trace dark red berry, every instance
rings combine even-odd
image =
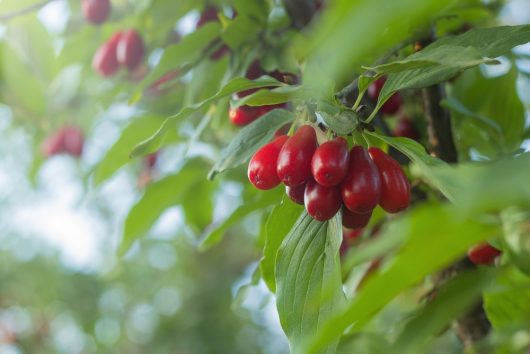
[[[255,59],[250,65],[246,72],[245,77],[250,80],[254,80],[264,75],[265,75],[265,71],[263,70],[259,61]],[[256,92],[260,89],[248,89],[239,92],[234,95],[238,98],[242,98],[250,95]]]
[[[371,157],[378,169],[381,181],[381,198],[379,204],[384,210],[390,213],[396,213],[405,209],[408,207],[410,200],[410,185],[399,163],[392,158],[377,147],[371,147],[368,150]]]
[[[306,211],[315,219],[319,221],[325,221],[331,219],[339,210],[342,204],[340,193],[340,189],[337,187],[325,187],[320,185],[315,181],[311,179],[311,180],[307,182],[304,195],[304,200]]]
[[[158,158],[158,151],[155,152],[150,154],[145,157],[145,164],[147,169],[153,169],[157,162]]]
[[[304,195],[306,187],[306,183],[301,185],[293,187],[286,186],[286,193],[292,201],[298,204],[303,205],[304,205]]]
[[[97,25],[104,23],[107,19],[110,13],[111,8],[109,0],[82,0],[82,9],[84,16],[85,20],[90,23]]]
[[[321,185],[329,187],[340,184],[348,172],[349,162],[349,150],[347,141],[340,137],[338,137],[333,140],[325,142],[317,148],[312,158],[311,168],[314,179]]]
[[[468,257],[474,264],[481,265],[490,265],[494,264],[495,260],[501,253],[501,251],[486,243],[480,244],[475,246],[468,251]]]
[[[248,177],[250,181],[256,188],[264,190],[272,189],[273,188],[280,184],[280,180],[277,174],[276,170],[278,155],[282,147],[289,138],[286,136],[280,136],[262,147],[256,152],[250,161],[248,168]]]
[[[418,140],[420,137],[418,132],[415,127],[413,123],[410,119],[406,117],[401,117],[403,118],[400,118],[393,132],[393,135],[397,137],[406,137],[414,140]]]
[[[215,6],[207,6],[203,11],[196,25],[196,28],[199,28],[205,25],[206,23],[211,22],[217,21],[219,20],[218,15],[219,9]]]
[[[277,173],[280,179],[286,186],[295,186],[300,185],[308,181],[311,177],[311,159],[317,147],[317,139],[315,129],[308,125],[304,125],[298,129],[292,137],[290,137],[283,147],[278,157]]]
[[[392,115],[398,112],[402,105],[402,99],[400,93],[394,93],[383,105],[380,110],[383,114]],[[379,96],[386,81],[386,78],[380,78],[370,85],[368,89],[368,95],[373,101],[377,101]]]
[[[117,58],[117,47],[122,35],[122,32],[116,32],[108,41],[98,48],[93,58],[92,65],[93,69],[99,74],[104,77],[108,77],[113,75],[117,72],[119,68],[119,64]]]
[[[118,43],[116,50],[116,54],[118,63],[126,67],[130,71],[132,71],[140,65],[144,59],[145,49],[142,37],[137,31],[133,29],[129,29],[123,33]]]
[[[352,229],[360,229],[365,227],[369,222],[372,215],[372,211],[363,214],[355,213],[350,211],[344,207],[342,217],[342,225],[347,228]]]
[[[379,173],[374,163],[368,154],[367,150],[360,146],[354,146],[350,153],[350,160],[349,169],[345,179],[341,185],[342,198],[345,205],[349,210],[356,213],[363,214],[370,212],[376,207],[380,200],[381,190],[381,182]]]
[[[230,49],[226,44],[222,44],[217,50],[210,55],[210,59],[213,61],[216,61],[220,59],[230,51]]]

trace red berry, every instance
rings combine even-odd
[[[63,135],[58,133],[55,133],[45,139],[41,146],[41,151],[43,155],[44,156],[48,158],[54,155],[59,154],[63,152]]]
[[[104,77],[108,77],[113,75],[117,72],[119,68],[119,64],[117,58],[117,47],[122,35],[122,32],[116,32],[108,41],[98,48],[93,58],[92,65],[93,69],[99,74]]]
[[[203,11],[196,25],[197,29],[205,25],[206,23],[211,22],[217,21],[219,20],[218,15],[219,9],[215,6],[207,6]]]
[[[352,229],[361,229],[365,227],[369,222],[372,215],[372,211],[362,214],[352,212],[345,208],[344,207],[342,217],[342,225],[347,228]]]
[[[293,187],[286,186],[285,189],[286,189],[286,193],[291,200],[296,203],[302,205],[304,205],[304,195],[306,187],[306,183],[301,185]]]
[[[399,163],[392,158],[377,147],[371,147],[368,150],[371,157],[378,169],[381,181],[381,198],[379,204],[384,210],[390,213],[396,213],[405,209],[408,207],[410,200],[410,185]]]
[[[349,244],[356,242],[358,238],[362,235],[363,231],[363,229],[362,228],[358,229],[352,229],[344,227],[342,228],[343,234],[343,240],[347,242]]]
[[[260,63],[257,59],[250,64],[250,65],[246,72],[245,77],[250,80],[254,80],[260,77],[265,74],[265,72],[262,68]],[[260,89],[249,89],[238,92],[234,95],[238,98],[242,98],[250,95],[253,93],[258,91]]]
[[[82,10],[86,21],[91,23],[97,25],[101,24],[106,21],[110,13],[111,8],[109,0],[82,0]]]
[[[118,43],[116,50],[116,54],[118,63],[126,67],[130,71],[132,71],[142,63],[144,57],[145,51],[143,40],[139,33],[133,29],[129,29],[123,33]]]
[[[346,140],[340,137],[338,137],[333,140],[325,142],[317,148],[312,158],[311,168],[313,177],[321,185],[329,187],[337,185],[342,181],[348,172],[349,160],[349,155],[348,144]]]
[[[490,265],[494,264],[495,260],[501,253],[501,251],[486,243],[480,244],[475,246],[468,251],[468,257],[474,264],[481,265]]]
[[[354,146],[350,153],[350,163],[348,172],[345,179],[341,185],[342,198],[345,205],[349,210],[356,213],[363,214],[370,212],[376,207],[380,200],[381,190],[381,182],[379,173],[374,163],[368,154],[367,150],[360,146]]]
[[[277,174],[276,169],[278,155],[282,147],[289,138],[286,136],[280,136],[262,147],[256,152],[250,161],[248,168],[248,177],[251,183],[258,189],[267,190],[275,187],[281,182]]]
[[[84,135],[81,129],[77,127],[73,126],[68,126],[64,128],[64,135],[63,139],[64,151],[68,154],[75,157],[79,157],[82,155],[84,142]]]
[[[244,126],[249,124],[258,118],[262,115],[262,109],[259,107],[245,106],[241,106],[237,108],[230,108],[229,113],[229,117],[231,122],[235,125],[240,126]]]
[[[311,179],[307,184],[305,189],[304,198],[305,207],[308,213],[315,219],[319,221],[325,221],[331,219],[339,210],[342,204],[340,193],[340,189],[337,187],[328,188],[320,185],[315,181]]]
[[[290,137],[283,147],[278,157],[277,171],[280,179],[286,186],[295,186],[300,185],[308,181],[311,177],[311,159],[317,147],[317,139],[315,129],[308,125],[304,125],[298,129],[292,137]]]
[[[383,105],[380,110],[383,114],[392,115],[398,112],[402,105],[402,99],[400,93],[394,93]],[[370,85],[368,89],[368,95],[372,100],[377,101],[379,96],[386,81],[386,78],[380,78]]]
[[[393,132],[393,135],[397,137],[406,137],[414,140],[418,140],[420,137],[418,132],[415,127],[413,123],[410,119],[406,117],[401,117],[403,118],[400,118]]]
[[[150,154],[146,156],[144,162],[147,168],[148,169],[150,170],[154,168],[158,159],[158,151],[155,152]]]

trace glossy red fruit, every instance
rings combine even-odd
[[[333,140],[328,141],[319,146],[316,150],[312,158],[311,167],[312,174],[315,180],[320,184],[324,186],[331,187],[340,184],[345,177],[349,166],[349,150],[347,141],[343,137],[338,137]]]
[[[280,136],[262,147],[256,152],[250,161],[248,168],[248,177],[251,183],[257,188],[263,190],[271,189],[280,184],[280,180],[277,174],[276,169],[278,155],[282,147],[289,138],[286,136]]]
[[[108,0],[82,0],[82,9],[84,16],[85,20],[90,23],[97,25],[101,24],[105,22],[109,16],[111,8],[110,1]]]
[[[354,146],[350,153],[350,161],[348,173],[341,185],[341,192],[343,201],[345,205],[350,211],[361,214],[365,214],[371,211],[376,207],[380,200],[381,192],[381,182],[379,173],[374,163],[368,154],[367,150],[360,146]]]
[[[322,186],[312,179],[307,182],[304,195],[304,200],[306,211],[315,219],[319,221],[325,221],[331,219],[339,210],[342,204],[340,193],[340,189],[337,187],[332,187],[330,188]]]
[[[481,265],[490,265],[494,264],[496,258],[503,252],[486,243],[483,244],[480,244],[475,246],[468,251],[468,257],[474,264]]]
[[[380,110],[382,114],[392,115],[396,114],[402,106],[402,98],[399,93],[395,93],[384,103]],[[368,95],[373,101],[377,101],[378,98],[386,81],[386,78],[380,78],[370,85],[368,89]]]
[[[93,58],[92,65],[93,70],[99,74],[104,77],[109,77],[115,74],[119,69],[119,64],[117,58],[117,47],[122,35],[122,32],[116,32],[109,40],[99,47],[95,54]]]
[[[410,198],[410,185],[399,163],[392,158],[380,149],[376,147],[372,147],[368,149],[370,157],[371,157],[378,169],[381,181],[381,198],[379,204],[384,210],[390,213],[396,213],[405,209],[409,206]]]
[[[344,207],[342,217],[342,225],[347,228],[352,229],[361,229],[365,227],[369,222],[372,215],[372,211],[364,214],[360,214],[352,212]]]
[[[230,108],[229,113],[229,117],[231,122],[235,125],[240,126],[244,126],[249,124],[261,116],[263,111],[260,107],[245,106],[241,106],[237,108]]]
[[[84,135],[81,129],[75,126],[68,125],[61,128],[45,140],[41,148],[42,152],[45,157],[50,157],[58,154],[65,153],[75,157],[79,157],[82,155],[84,142]]]
[[[286,186],[285,189],[286,189],[286,193],[292,201],[298,204],[303,205],[304,205],[304,197],[306,186],[306,184],[301,184],[303,185],[292,187]]]
[[[418,140],[420,137],[418,132],[415,127],[413,123],[410,119],[406,117],[401,117],[403,118],[400,118],[393,132],[393,135],[397,137],[406,137],[414,140]]]
[[[283,147],[278,157],[277,172],[280,179],[286,186],[296,186],[304,183],[311,179],[311,163],[312,157],[317,147],[317,139],[315,129],[308,125],[304,125],[298,129],[292,137],[290,137]]]
[[[119,64],[124,66],[130,71],[132,71],[139,66],[142,62],[144,58],[145,53],[145,49],[143,40],[141,36],[137,31],[133,29],[129,29],[123,33],[119,41],[116,49],[116,53],[117,59]]]

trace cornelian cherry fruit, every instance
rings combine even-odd
[[[480,244],[475,246],[468,251],[468,257],[474,264],[481,265],[490,265],[494,264],[495,260],[502,252],[496,248],[486,243]]]
[[[292,137],[290,137],[282,148],[278,157],[277,170],[278,176],[283,183],[288,186],[298,186],[308,181],[311,177],[311,163],[312,157],[317,147],[317,139],[315,129],[308,125],[304,125],[298,129]]]
[[[414,140],[418,140],[420,136],[413,123],[410,119],[406,117],[401,117],[403,118],[400,118],[393,132],[393,135],[397,137],[406,137]]]
[[[340,193],[340,189],[337,187],[331,187],[331,188],[320,185],[312,179],[307,182],[304,195],[304,200],[306,211],[315,219],[319,221],[325,221],[331,219],[339,210],[342,204]]]
[[[117,31],[108,41],[98,48],[93,58],[92,65],[93,69],[99,74],[104,77],[109,77],[113,75],[118,71],[119,67],[119,63],[117,59],[116,50],[119,42],[123,33]]]
[[[141,36],[137,31],[133,29],[129,29],[123,33],[117,45],[116,50],[116,56],[119,64],[123,65],[130,71],[132,71],[139,66],[142,62],[144,57],[145,51],[143,40]]]
[[[349,165],[349,151],[347,142],[344,138],[338,137],[333,140],[328,141],[319,146],[316,150],[312,158],[311,167],[313,177],[318,183],[324,186],[331,187],[339,184],[345,178]]]
[[[370,219],[372,215],[372,211],[362,214],[352,212],[344,207],[342,217],[342,225],[347,228],[352,229],[361,229],[368,225]]]
[[[276,170],[278,155],[282,147],[288,139],[288,136],[280,136],[262,147],[256,152],[250,161],[248,168],[248,177],[251,183],[257,188],[263,190],[271,189],[280,184],[280,180],[277,174]]]
[[[381,198],[379,204],[384,210],[390,213],[396,213],[405,209],[409,206],[410,198],[410,185],[399,163],[392,158],[377,147],[372,147],[368,149],[370,157],[371,157],[378,169],[381,181]]]
[[[82,9],[85,20],[90,23],[97,25],[104,23],[107,19],[110,13],[111,7],[110,0],[82,0]]]
[[[304,205],[304,195],[306,187],[306,183],[301,185],[293,187],[286,186],[285,189],[286,189],[286,193],[291,200],[296,203],[302,205]]]
[[[354,213],[365,214],[371,211],[376,207],[380,200],[381,192],[381,182],[379,173],[376,166],[368,154],[367,150],[360,146],[354,146],[351,150],[349,168],[347,175],[341,185],[342,200],[347,208]]]
[[[398,93],[394,93],[383,105],[380,110],[383,114],[392,115],[396,114],[402,106],[402,96]],[[368,95],[373,101],[377,101],[379,96],[386,81],[386,78],[380,78],[371,84],[368,89]]]

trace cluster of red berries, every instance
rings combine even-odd
[[[276,105],[253,106],[241,106],[237,108],[229,108],[229,116],[230,120],[234,125],[241,126],[247,125],[274,109],[279,108],[286,108],[286,104],[274,104]],[[256,59],[249,67],[245,76],[247,79],[254,80],[264,75],[268,75],[284,83],[295,83],[297,80],[296,76],[291,74],[281,72],[277,70],[270,72],[264,71],[259,62]],[[250,89],[239,92],[233,96],[238,99],[248,96],[259,90],[257,89]]]
[[[84,142],[84,136],[83,132],[79,127],[71,125],[66,125],[61,128],[48,137],[43,143],[41,147],[41,152],[45,157],[49,157],[60,154],[67,154],[77,158],[82,155]]]
[[[100,25],[104,23],[108,18],[110,14],[111,9],[111,5],[109,0],[82,0],[82,9],[84,16],[85,20],[90,23],[96,25]]]
[[[114,33],[113,36],[98,49],[93,59],[92,64],[93,69],[99,74],[104,77],[109,77],[117,73],[120,67],[126,67],[130,73],[138,68],[142,62],[145,54],[145,49],[143,40],[140,34],[133,28],[128,30]]]
[[[312,126],[304,125],[297,130],[292,137],[284,135],[278,137],[258,150],[250,161],[248,168],[248,178],[256,188],[264,190],[271,189],[283,182],[286,186],[286,193],[294,202],[305,205],[307,211],[315,220],[324,221],[330,219],[344,206],[342,222],[345,227],[353,229],[365,227],[368,223],[373,210],[378,204],[389,213],[396,213],[409,207],[410,187],[406,176],[398,163],[378,148],[372,147],[367,150],[361,146],[354,146],[349,152],[348,143],[343,137],[337,137],[318,146],[316,132]]]

